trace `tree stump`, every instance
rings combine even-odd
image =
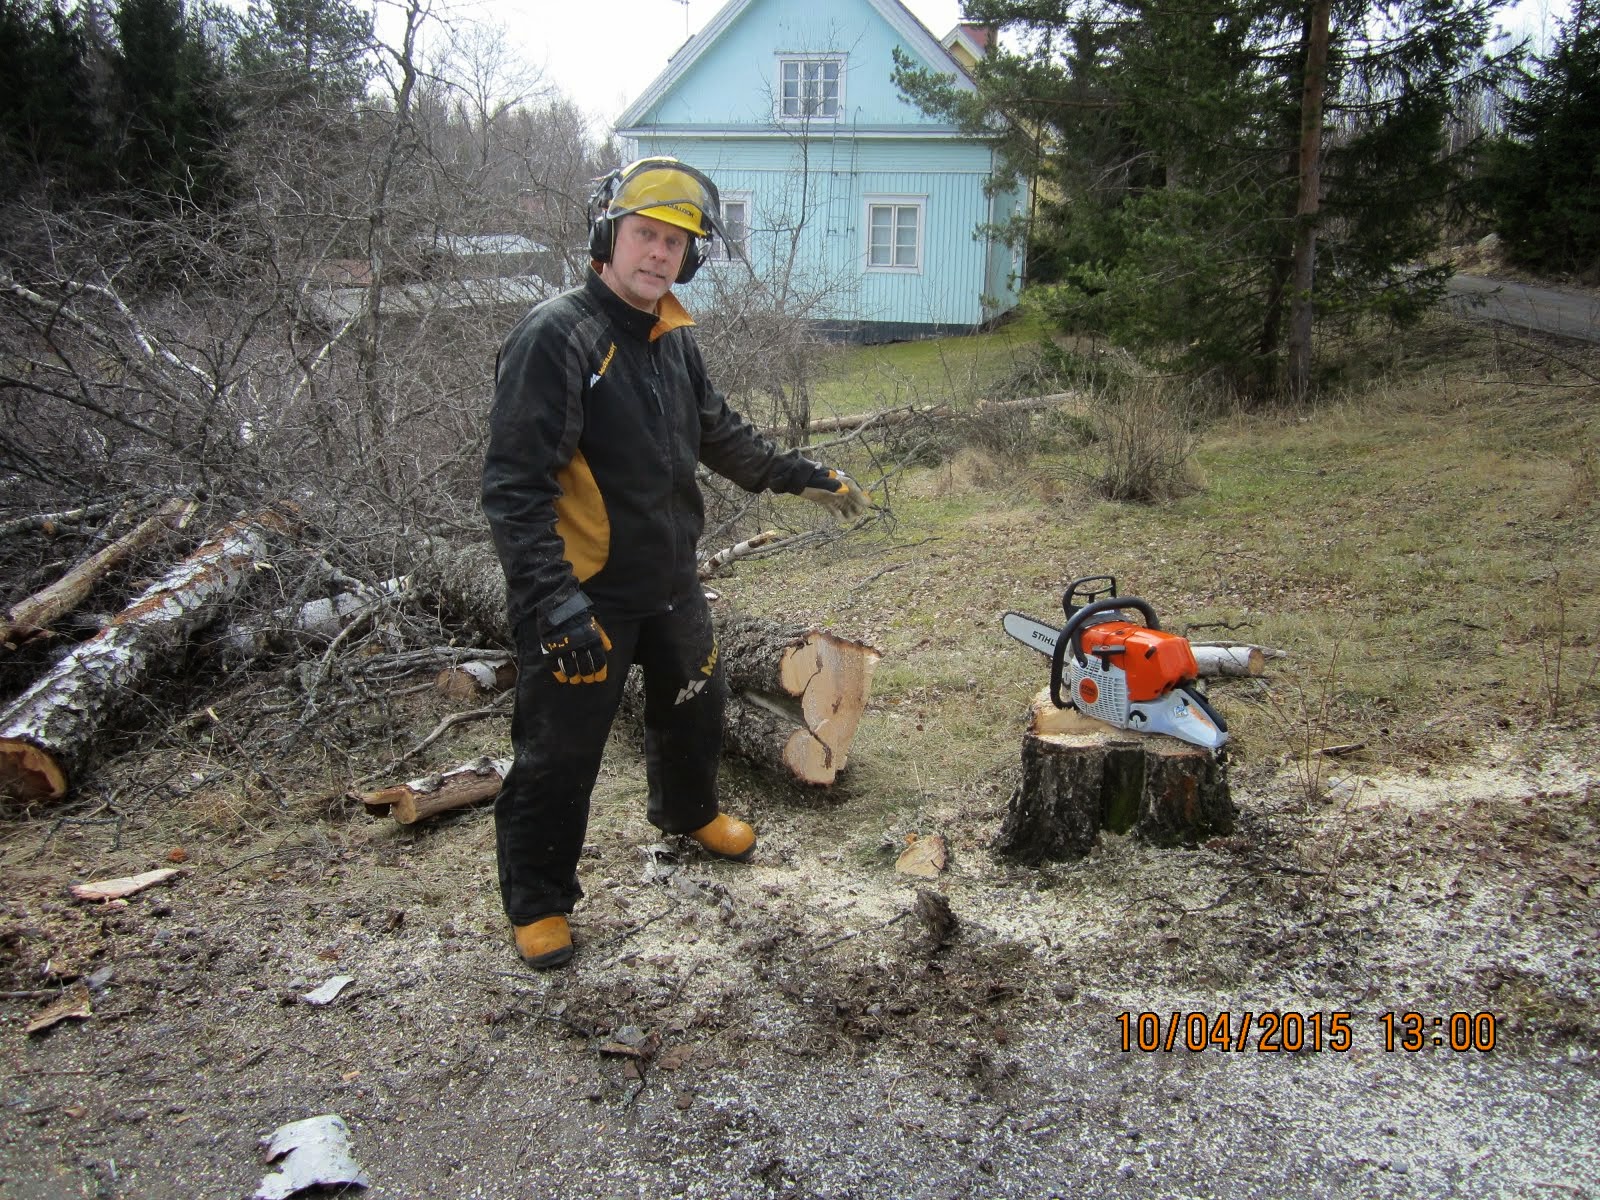
[[[1021,751],[1022,775],[994,846],[998,853],[1028,865],[1083,857],[1097,844],[1101,830],[1134,834],[1161,847],[1189,843],[1232,831],[1236,814],[1227,779],[1226,760],[1205,749],[1170,737],[1122,730],[1084,716],[1073,709],[1055,709],[1045,689],[1034,699]]]

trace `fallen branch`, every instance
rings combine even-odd
[[[815,419],[806,425],[807,434],[839,432],[877,426],[893,426],[920,420],[964,415],[946,404],[912,405],[892,409]],[[1063,392],[1004,400],[978,400],[970,414],[980,416],[1003,411],[1043,408],[1084,399],[1082,392]],[[780,427],[770,427],[763,431],[770,435],[785,432]]]
[[[82,603],[97,582],[118,565],[185,525],[197,508],[193,501],[174,499],[128,533],[85,559],[52,584],[12,606],[0,623],[0,646],[9,651],[23,642],[48,634],[50,625]]]
[[[77,525],[110,512],[116,505],[112,502],[104,502],[59,512],[35,514],[11,519],[0,525],[0,537],[10,537],[20,533],[38,531],[53,534],[59,526]]]
[[[748,557],[755,551],[780,541],[782,536],[778,531],[768,530],[708,556],[698,567],[698,577],[702,580],[709,579],[724,567],[741,558]]]

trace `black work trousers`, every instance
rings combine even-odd
[[[717,654],[711,613],[698,591],[665,613],[633,621],[611,620],[598,608],[595,614],[611,640],[606,681],[587,685],[556,682],[531,618],[518,629],[519,670],[512,729],[514,760],[496,800],[495,817],[499,880],[504,908],[513,925],[527,924],[544,915],[570,912],[582,893],[576,874],[588,821],[591,794],[630,665],[638,662],[645,684],[645,747],[649,821],[667,833],[686,833],[709,823],[718,813],[716,785],[727,691]]]

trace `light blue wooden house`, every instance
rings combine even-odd
[[[709,174],[720,188],[729,237],[738,247],[712,246],[713,260],[682,293],[691,310],[706,310],[727,290],[749,290],[752,270],[769,302],[844,337],[876,342],[973,329],[1012,309],[1018,298],[1020,260],[1012,248],[982,232],[1011,218],[1022,198],[1013,192],[987,193],[996,160],[992,143],[927,116],[900,95],[892,80],[894,48],[971,88],[971,82],[946,46],[960,41],[957,30],[942,44],[897,0],[730,0],[701,32],[689,39],[616,124],[626,159],[658,154],[673,155]]]

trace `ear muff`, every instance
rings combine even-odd
[[[691,236],[688,240],[683,260],[676,279],[678,284],[688,284],[693,278],[705,260],[701,249],[702,239]]]
[[[589,200],[589,252],[592,260],[602,263],[610,262],[614,250],[615,228],[615,219],[607,215],[616,184],[621,176],[621,170],[614,170],[599,181]]]

